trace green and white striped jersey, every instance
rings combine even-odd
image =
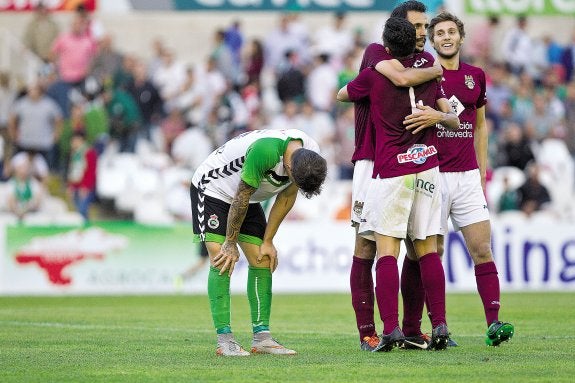
[[[250,199],[250,203],[262,202],[274,196],[290,185],[291,182],[283,165],[283,156],[289,142],[293,140],[300,140],[305,148],[319,153],[319,145],[305,133],[296,129],[287,130],[256,130],[242,134],[230,140],[210,154],[198,168],[192,177],[192,184],[206,195],[231,203],[237,191],[241,179],[249,185],[257,189]]]

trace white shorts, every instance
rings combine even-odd
[[[489,220],[490,218],[486,200],[481,184],[481,177],[478,169],[462,172],[441,172],[442,196],[441,234],[445,236],[448,232],[448,219],[450,216],[455,231],[471,224]]]
[[[374,161],[370,160],[360,160],[355,162],[352,183],[352,196],[351,217],[352,225],[355,226],[359,225],[361,221],[361,217],[366,195],[371,182],[374,164]]]
[[[428,237],[440,233],[441,208],[441,187],[439,171],[437,167],[419,173],[390,178],[382,178],[372,179],[366,198],[361,223],[359,229],[359,234],[368,239],[374,240],[374,233],[402,239],[408,236],[413,240],[423,240]]]

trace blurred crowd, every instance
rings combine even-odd
[[[152,58],[139,57],[116,45],[99,21],[81,7],[70,16],[69,25],[61,29],[47,10],[40,5],[28,23],[22,42],[45,63],[35,83],[20,86],[20,80],[0,72],[0,130],[2,134],[2,178],[19,201],[3,205],[19,217],[40,205],[35,195],[43,187],[48,190],[50,177],[59,179],[67,192],[67,198],[85,220],[89,220],[91,204],[101,198],[98,180],[106,168],[99,161],[132,155],[146,166],[162,171],[169,167],[177,167],[191,171],[214,149],[236,134],[255,129],[301,129],[317,140],[329,163],[330,181],[349,181],[354,170],[350,160],[354,147],[354,114],[352,106],[335,102],[337,90],[355,77],[366,45],[371,42],[364,29],[349,25],[345,12],[334,14],[330,23],[312,30],[296,13],[276,15],[278,24],[259,38],[246,39],[242,30],[242,18],[214,30],[209,54],[201,64],[191,65],[179,60],[173,47],[158,39],[150,42]],[[569,45],[560,45],[550,36],[535,38],[529,34],[528,18],[518,17],[514,28],[502,29],[498,17],[491,17],[467,32],[464,53],[465,60],[485,69],[488,97],[487,113],[490,136],[489,159],[494,181],[500,182],[488,198],[493,211],[520,210],[528,214],[551,205],[556,193],[552,185],[562,184],[562,192],[574,197],[575,119],[575,30]],[[497,169],[518,169],[524,176],[496,175]],[[185,219],[189,203],[173,216]]]

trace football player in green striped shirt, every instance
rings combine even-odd
[[[232,139],[216,150],[199,166],[193,177],[190,193],[191,199],[195,240],[205,242],[210,258],[211,266],[208,279],[208,294],[212,316],[217,335],[217,354],[228,356],[246,356],[251,355],[234,338],[231,327],[230,302],[230,277],[239,258],[240,247],[249,262],[247,292],[251,314],[253,337],[251,353],[294,355],[295,351],[287,348],[272,338],[270,331],[270,319],[272,295],[272,273],[277,267],[277,251],[273,243],[274,236],[283,220],[295,203],[298,191],[308,198],[319,194],[327,173],[326,160],[320,156],[318,144],[303,132],[294,129],[286,130],[258,130],[246,133]],[[276,196],[267,221],[260,203]]]

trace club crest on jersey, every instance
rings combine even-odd
[[[475,84],[473,77],[470,75],[465,75],[465,84],[471,91],[474,88]]]
[[[437,149],[433,146],[427,146],[423,144],[416,144],[409,148],[406,153],[401,153],[397,155],[397,159],[400,164],[405,163],[412,162],[416,164],[421,164],[425,163],[428,157],[432,156],[437,154]]]
[[[364,203],[359,201],[355,201],[354,204],[353,208],[354,214],[358,216],[359,217],[361,216],[364,204]]]
[[[209,228],[213,229],[217,229],[219,226],[219,220],[217,215],[216,214],[212,214],[209,218],[207,223]]]

